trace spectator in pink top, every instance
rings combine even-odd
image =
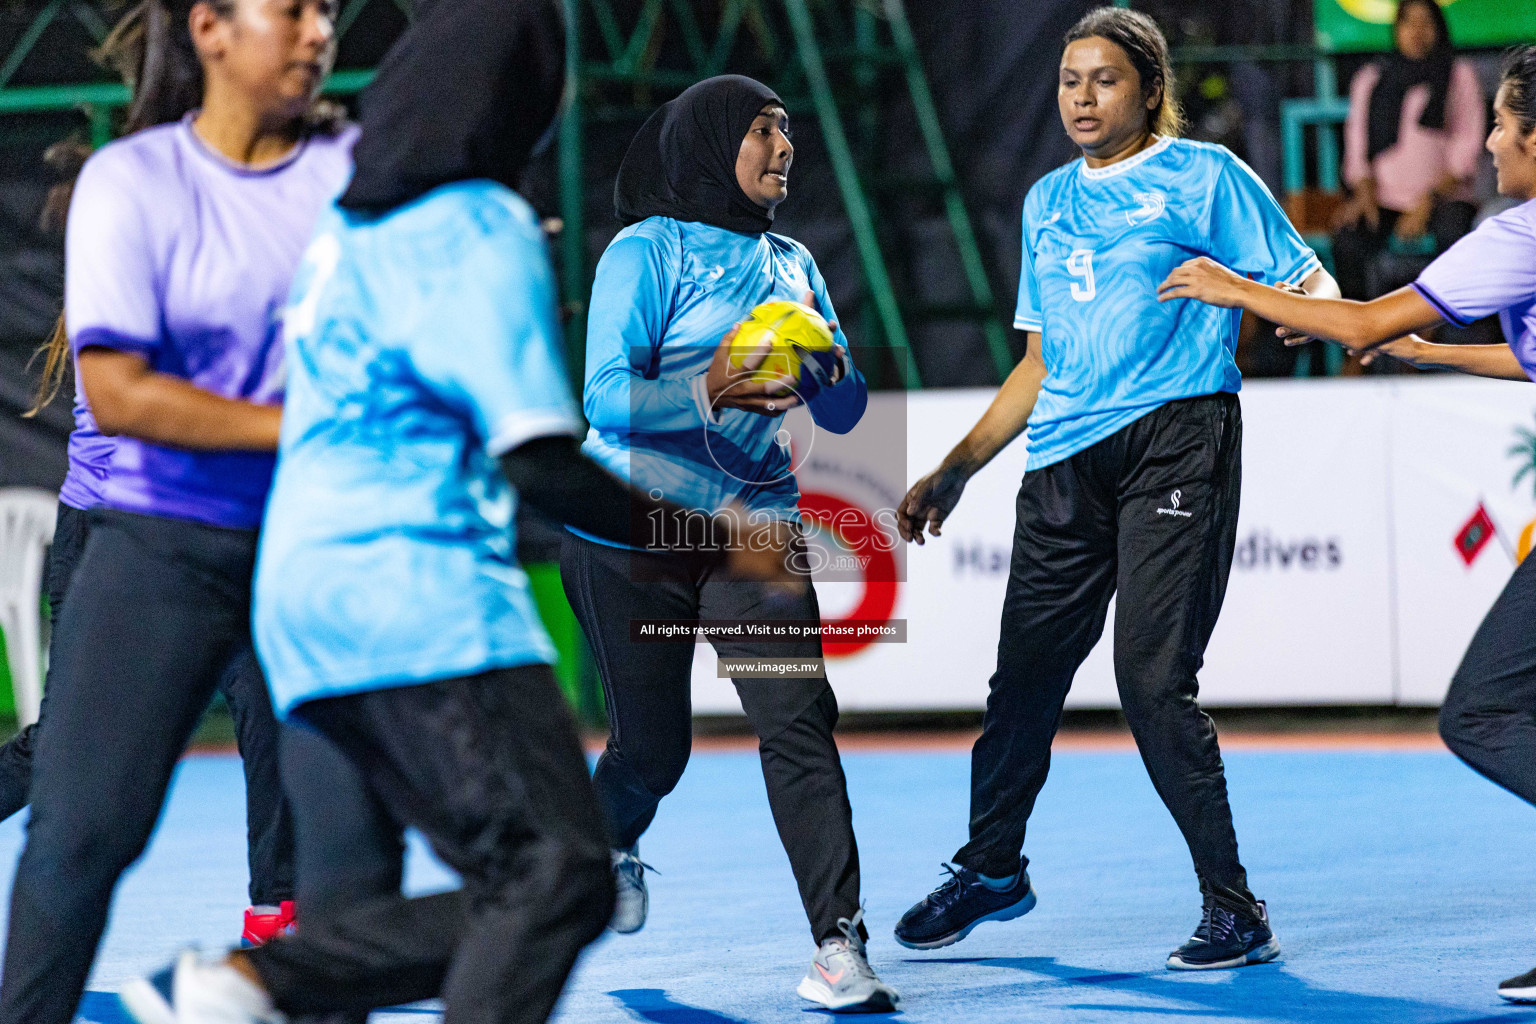
[[[1387,280],[1370,269],[1394,235],[1404,241],[1432,235],[1435,249],[1425,259],[1438,254],[1470,230],[1475,212],[1471,189],[1486,132],[1486,102],[1471,63],[1456,57],[1442,10],[1434,0],[1402,0],[1395,15],[1393,52],[1360,68],[1351,82],[1349,111],[1345,126],[1344,179],[1353,192],[1337,213],[1334,243],[1335,274],[1344,296],[1364,301],[1407,281]]]

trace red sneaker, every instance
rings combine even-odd
[[[294,902],[289,900],[280,902],[277,913],[257,913],[255,908],[248,908],[245,912],[241,943],[244,948],[262,945],[280,935],[293,933],[295,919]]]

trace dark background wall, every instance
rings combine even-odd
[[[925,0],[907,5],[999,305],[1010,310],[1016,293],[1019,215],[1024,195],[1035,180],[1074,155],[1056,116],[1054,97],[1059,42],[1071,23],[1094,4],[1086,0]],[[64,442],[69,428],[68,391],[37,419],[21,419],[37,377],[26,365],[60,312],[62,284],[62,242],[37,226],[51,178],[40,160],[45,145],[67,135],[84,136],[84,118],[69,113],[0,119],[0,484],[56,487],[64,472]],[[1196,134],[1231,144],[1273,183],[1278,174],[1278,99],[1310,91],[1310,71],[1303,65],[1231,65],[1216,69],[1221,86],[1208,98],[1211,68],[1186,68]],[[865,300],[854,246],[820,135],[811,119],[798,122],[792,199],[781,209],[777,228],[803,241],[816,254],[845,323],[857,324]],[[1156,16],[1174,43],[1305,42],[1311,32],[1309,0],[1232,0],[1220,5],[1184,0],[1153,0],[1134,5]],[[931,301],[959,300],[964,294],[963,277],[937,208],[930,200],[880,197],[889,247],[911,254],[893,266],[898,291]],[[914,351],[926,386],[995,385],[996,377],[978,328],[952,323],[914,329]],[[612,177],[637,121],[620,121],[587,132],[586,183],[590,216],[585,243],[594,261],[617,228],[609,204]],[[64,26],[51,30],[11,84],[86,79],[104,75],[87,61],[88,36]],[[926,172],[909,101],[894,89],[880,107],[873,137],[880,164],[898,175]],[[371,67],[405,22],[388,15],[359,25],[346,39],[337,65]],[[552,154],[531,171],[525,190],[542,212],[556,213],[559,200]],[[0,47],[19,37],[38,4],[0,5]]]

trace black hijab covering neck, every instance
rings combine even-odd
[[[388,54],[361,99],[361,135],[354,151],[355,175],[338,203],[344,208],[378,214],[409,202],[439,186],[460,180],[491,179],[514,189],[530,156],[556,116],[564,85],[565,31],[560,0],[428,0],[418,5],[416,19]]]
[[[655,215],[700,222],[742,233],[761,234],[772,226],[774,212],[755,203],[742,190],[736,178],[736,161],[743,140],[759,112],[768,104],[783,104],[771,89],[750,78],[728,74],[699,82],[653,113],[634,138],[622,162],[615,187],[615,210],[625,226]]]
[[[1404,98],[1407,91],[1417,85],[1428,85],[1429,101],[1419,119],[1419,124],[1428,130],[1444,130],[1446,101],[1455,56],[1444,14],[1436,0],[1404,0],[1398,11],[1412,2],[1423,3],[1437,23],[1438,39],[1430,53],[1422,60],[1410,61],[1395,49],[1378,63],[1380,76],[1370,96],[1367,122],[1368,146],[1367,159],[1372,160],[1398,142]]]

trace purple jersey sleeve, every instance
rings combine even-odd
[[[160,305],[155,279],[157,261],[151,251],[141,182],[134,184],[131,165],[112,146],[86,161],[74,189],[67,222],[65,256],[65,319],[74,349],[97,345],[149,355],[158,347],[160,336]]]
[[[1536,296],[1536,200],[1490,218],[1432,262],[1412,285],[1450,323],[1463,327],[1475,320],[1501,312]]]

